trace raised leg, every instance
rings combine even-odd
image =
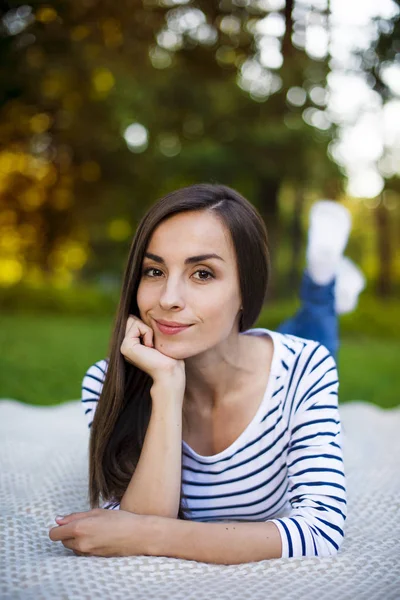
[[[336,280],[335,276],[328,284],[317,284],[309,275],[307,269],[305,269],[301,283],[300,294],[302,305],[295,315],[282,323],[277,330],[282,333],[286,333],[313,340],[321,343],[329,350],[336,360],[339,346],[339,341],[338,320],[335,308],[335,288]]]

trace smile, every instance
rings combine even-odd
[[[155,321],[158,328],[161,333],[168,335],[174,335],[184,331],[193,325],[183,326],[169,326],[158,323],[160,322]]]

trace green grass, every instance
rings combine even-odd
[[[113,317],[64,316],[59,314],[4,314],[0,315],[0,398],[13,398],[30,404],[49,405],[80,398],[80,386],[86,369],[96,361],[107,356]],[[400,404],[400,376],[398,343],[396,339],[383,339],[346,333],[343,339],[339,355],[340,399],[341,404],[352,400],[364,400],[388,409]],[[275,325],[259,324],[274,329]]]

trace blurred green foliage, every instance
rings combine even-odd
[[[109,291],[102,291],[94,285],[78,285],[66,288],[58,288],[48,285],[36,289],[20,284],[9,288],[0,288],[0,312],[7,314],[33,314],[50,315],[99,317],[111,320],[116,311],[119,298],[119,290]],[[369,293],[363,292],[360,297],[358,307],[354,312],[340,317],[340,330],[343,335],[360,336],[365,336],[378,339],[400,339],[400,301],[395,298],[380,299]],[[294,314],[299,306],[299,300],[295,298],[267,302],[255,326],[260,326],[274,329],[285,319]]]
[[[10,398],[37,405],[53,405],[67,400],[80,399],[82,379],[89,366],[108,355],[108,344],[112,328],[112,317],[95,315],[28,314],[16,312],[0,315],[0,343],[3,350],[0,354],[0,398]],[[399,405],[400,371],[398,367],[399,357],[398,344],[396,338],[384,339],[379,337],[382,326],[398,328],[398,322],[390,322],[389,311],[381,310],[381,321],[374,331],[367,318],[363,328],[351,337],[343,335],[344,323],[342,329],[342,342],[338,358],[340,385],[339,399],[341,403],[354,400],[368,401],[387,408]],[[279,305],[266,309],[257,325],[273,329],[282,319],[292,314],[289,306]]]

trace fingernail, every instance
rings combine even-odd
[[[64,518],[64,516],[57,515],[56,518],[56,520],[63,520]]]

